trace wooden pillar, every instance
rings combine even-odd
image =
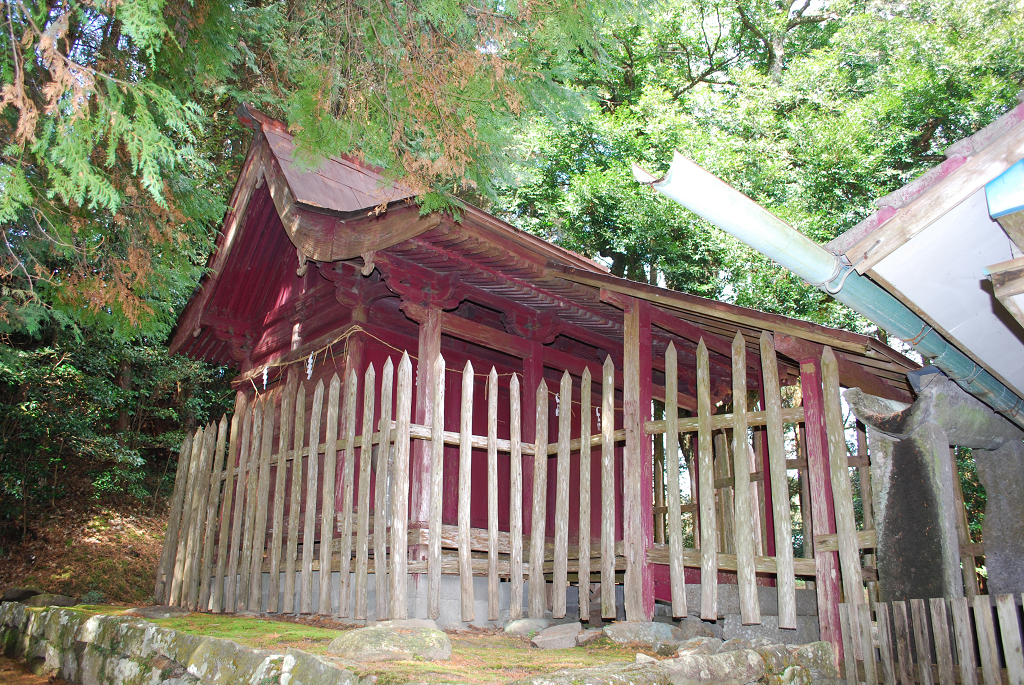
[[[535,438],[536,424],[536,392],[538,385],[543,379],[543,344],[532,341],[530,355],[523,359],[524,375],[522,398],[522,437],[524,442],[533,442]],[[523,531],[532,530],[532,510],[530,504],[533,500],[533,478],[535,458],[540,466],[546,469],[546,458],[538,459],[532,455],[523,458],[522,478],[523,496]]]
[[[644,429],[645,422],[651,419],[652,386],[651,375],[652,365],[650,303],[631,298],[624,312],[624,425],[626,432],[623,475],[624,519],[624,546],[626,555],[625,606],[627,621],[649,621],[653,617],[654,607],[653,573],[646,559],[647,550],[653,545],[653,458],[652,441]]]
[[[824,418],[824,405],[820,361],[812,358],[800,361],[802,391],[805,414],[806,450],[811,493],[810,495],[814,535],[835,534],[836,528],[831,483],[827,436]],[[840,587],[838,565],[838,556],[836,552],[821,552],[815,549],[817,599],[821,640],[831,642],[837,654],[842,652],[839,617]],[[808,542],[805,538],[805,550]]]
[[[436,306],[426,306],[426,319],[419,322],[418,356],[416,377],[414,423],[425,426],[431,425],[433,416],[431,392],[433,387],[434,365],[440,352],[441,336],[440,309]],[[409,515],[410,522],[426,523],[429,519],[430,489],[432,467],[431,458],[431,445],[425,441],[417,440],[412,443],[412,451],[410,465],[410,479],[411,491]]]

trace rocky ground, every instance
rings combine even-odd
[[[298,685],[343,682],[362,685],[396,685],[400,683],[513,683],[517,685],[839,685],[830,644],[820,642],[803,646],[776,645],[766,640],[718,640],[709,626],[694,618],[677,623],[614,622],[601,629],[586,629],[579,623],[532,619],[508,622],[503,630],[442,631],[426,620],[388,621],[364,627],[348,626],[318,617],[287,621],[245,616],[190,614],[183,610],[154,606],[125,610],[114,607],[30,608],[15,602],[0,605],[0,615],[7,617],[7,636],[0,643],[13,646],[11,630],[30,637],[25,658],[32,662],[32,654],[46,655],[46,664],[62,663],[55,652],[80,661],[79,670],[87,669],[82,653],[111,667],[121,649],[136,670],[172,673],[174,682],[206,683],[203,673],[224,663],[249,663],[255,671],[234,674],[247,677],[261,669],[260,682]],[[311,668],[316,674],[346,674],[337,678],[306,680]],[[33,662],[38,672],[47,673],[40,657]],[[20,599],[49,602],[40,595]],[[230,651],[228,662],[216,655]],[[54,648],[54,633],[63,646]]]

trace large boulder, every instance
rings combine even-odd
[[[605,626],[603,630],[606,637],[619,644],[640,643],[656,647],[666,644],[678,644],[693,636],[686,636],[672,624],[656,622],[625,621],[627,622],[616,622]]]
[[[677,656],[683,656],[691,654],[713,654],[718,652],[723,643],[723,640],[713,637],[696,637],[685,641],[680,644],[677,649]]]
[[[328,653],[348,660],[360,662],[375,662],[421,658],[431,660],[446,660],[451,657],[452,649],[450,641],[445,633],[435,628],[423,627],[394,627],[386,623],[347,631],[332,641],[327,648]]]
[[[551,625],[551,620],[546,618],[523,618],[507,621],[504,626],[504,633],[522,637],[530,637],[542,631]]]
[[[31,607],[69,607],[78,605],[78,599],[62,595],[44,593],[32,596],[24,600],[22,603]]]
[[[5,590],[0,598],[0,602],[22,602],[34,596],[43,594],[42,590],[32,587],[10,587]]]
[[[563,624],[551,626],[543,630],[532,639],[532,644],[538,648],[547,649],[567,649],[577,646],[577,639],[582,631],[582,625],[578,622],[573,623]]]
[[[674,685],[741,685],[756,681],[765,675],[765,665],[761,657],[754,650],[734,650],[710,655],[690,654],[660,662],[670,671],[670,682]]]

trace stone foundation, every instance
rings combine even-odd
[[[71,683],[85,685],[222,685],[237,683],[259,683],[263,685],[368,685],[352,672],[335,666],[315,656],[292,649],[276,652],[247,648],[229,640],[189,635],[126,616],[87,616],[71,610],[59,608],[31,609],[20,603],[0,603],[0,643],[6,656],[22,660],[38,675],[59,677]]]

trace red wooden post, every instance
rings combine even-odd
[[[522,438],[524,443],[531,443],[535,440],[536,422],[536,390],[543,377],[543,345],[538,342],[531,342],[531,353],[523,359],[524,379],[522,394]],[[539,459],[533,456],[523,457],[522,472],[522,527],[525,532],[531,530],[532,521],[533,477],[536,459],[542,467],[546,468],[546,457]]]
[[[832,534],[836,531],[825,423],[820,361],[812,358],[800,361],[801,381],[805,417],[808,469],[811,491],[811,502],[813,529],[815,535]],[[840,588],[838,569],[838,556],[836,552],[820,552],[815,548],[816,584],[820,632],[821,639],[832,643],[837,655],[842,653],[839,617]]]
[[[653,546],[653,443],[643,427],[651,418],[652,398],[652,348],[650,303],[631,298],[624,311],[624,425],[626,432],[623,475],[624,538],[627,560],[625,598],[627,621],[651,620],[654,612],[654,589],[653,572],[647,561],[647,550]]]

